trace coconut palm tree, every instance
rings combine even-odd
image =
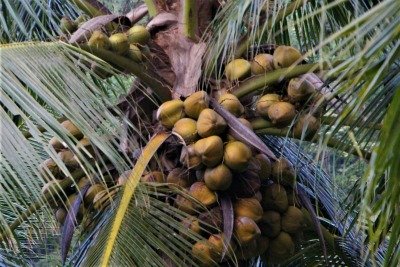
[[[8,266],[32,265],[135,266],[181,266],[207,264],[251,266],[288,265],[337,265],[398,266],[400,262],[400,198],[399,167],[400,61],[399,20],[400,2],[395,0],[333,1],[295,0],[286,1],[244,0],[218,1],[130,1],[129,14],[115,14],[97,0],[1,1],[0,58],[1,167],[0,190],[0,264]],[[209,191],[209,186],[198,190],[175,184],[169,174],[179,166],[187,171],[190,139],[184,134],[190,127],[185,124],[182,131],[170,124],[185,116],[184,111],[205,99],[216,120],[229,129],[226,136],[248,148],[250,152],[246,167],[245,184],[240,184],[239,162],[246,157],[242,153],[231,167],[227,155],[223,161],[234,173],[232,182],[238,189]],[[288,221],[302,220],[301,230],[271,237],[260,236],[258,227],[242,218],[238,198],[250,185],[250,159],[257,152],[276,169],[284,162],[295,172],[296,182],[283,185],[292,197],[291,204],[301,208],[301,214]],[[282,125],[275,116],[261,117],[255,111],[260,95],[280,94],[278,101],[293,109],[293,116]],[[336,180],[338,165],[337,157],[343,166],[361,170],[351,183],[351,189],[341,188]],[[239,100],[252,129],[245,127],[221,98],[227,92]],[[310,85],[314,91],[301,101],[295,101],[286,89],[295,78]],[[262,65],[254,56],[271,53],[273,65],[270,70],[250,75],[251,63]],[[263,200],[276,192],[267,190],[281,181],[262,181],[260,196]],[[246,245],[240,224],[258,229],[257,237],[249,230],[242,230],[252,238]],[[182,100],[187,99],[202,90],[203,97],[183,107]],[[201,180],[205,173],[191,169],[185,182],[193,178]],[[318,121],[314,129],[311,122],[299,124],[304,113]],[[288,63],[278,57],[281,49],[283,59],[292,53],[301,53]],[[207,145],[202,142],[193,157],[204,156],[198,151]],[[176,109],[162,109],[172,103],[178,103]],[[101,42],[93,40],[94,32],[102,36]],[[219,239],[220,251],[214,256]],[[210,162],[201,158],[201,165]]]

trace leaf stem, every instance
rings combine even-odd
[[[194,0],[184,0],[183,7],[183,33],[186,37],[191,39],[194,40],[195,38],[198,25],[198,17],[196,7],[196,1]]]
[[[158,13],[157,7],[154,0],[144,0],[145,3],[147,7],[149,15],[151,16],[149,17],[155,17]]]
[[[269,92],[266,86],[274,84],[279,82],[284,79],[288,79],[293,78],[306,73],[319,71],[333,67],[341,63],[337,62],[330,63],[326,62],[316,63],[299,65],[287,68],[279,69],[269,72],[264,75],[258,75],[248,79],[235,88],[233,90],[233,94],[240,98],[257,91],[262,89],[266,89],[265,92]],[[273,88],[268,89],[272,92],[275,89]]]
[[[92,1],[82,0],[67,0],[74,4],[85,13],[91,17],[95,17],[100,15],[111,14],[111,12],[102,4],[100,2],[91,0]]]

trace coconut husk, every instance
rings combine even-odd
[[[129,47],[129,49],[127,53],[127,57],[138,63],[142,62],[143,58],[142,52],[141,51],[136,45],[132,44],[130,44]]]
[[[84,205],[87,206],[91,205],[92,204],[95,197],[98,193],[106,189],[105,188],[102,184],[94,184],[90,186],[86,193],[84,197]]]
[[[312,83],[307,80],[306,75],[305,77],[304,75],[299,77],[293,78],[290,80],[288,85],[287,92],[289,98],[292,103],[294,103],[307,100],[309,98],[316,92],[316,88],[315,87]]]
[[[216,266],[218,261],[218,255],[213,251],[213,247],[211,243],[207,240],[200,240],[195,243],[192,248],[192,253],[195,258],[200,261],[200,265],[203,266]]]
[[[189,214],[193,215],[196,214],[196,211],[193,204],[193,201],[181,195],[177,195],[175,199],[174,206],[180,210],[181,210],[186,213]]]
[[[151,37],[150,33],[147,29],[147,28],[141,25],[134,25],[134,26],[130,28],[127,32],[127,37],[130,44],[138,44],[143,45],[147,43],[150,39]]]
[[[118,33],[111,35],[109,38],[111,49],[111,50],[120,55],[122,55],[128,52],[129,48],[129,44],[128,39],[126,35],[122,33]]]
[[[238,198],[249,198],[254,196],[260,189],[261,185],[261,181],[259,175],[260,167],[258,161],[257,162],[252,158],[246,171],[239,173],[233,173],[233,182],[228,190],[234,196]]]
[[[56,220],[61,224],[63,224],[65,220],[68,213],[66,209],[64,208],[58,208],[55,214]]]
[[[221,208],[217,206],[207,211],[206,211],[200,214],[199,217],[200,224],[203,230],[204,229],[210,233],[218,233],[222,231],[223,227],[223,216]]]
[[[262,181],[264,181],[270,178],[271,178],[272,172],[272,164],[268,157],[264,154],[257,154],[255,157],[258,161],[260,163],[260,167],[259,176]]]
[[[194,144],[186,146],[184,146],[181,151],[180,160],[180,161],[184,167],[186,167],[188,169],[192,169],[197,170],[202,168],[203,166],[202,161],[202,157],[197,155],[194,148]]]
[[[108,36],[101,31],[97,30],[93,32],[89,40],[88,41],[88,45],[91,46],[98,48],[104,49],[106,50],[110,49],[111,45]]]
[[[310,114],[306,114],[301,116],[300,116],[293,128],[293,136],[297,138],[303,138],[308,139],[313,137],[318,131],[320,127],[320,119],[318,119]]]

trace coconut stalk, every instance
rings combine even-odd
[[[198,25],[198,18],[196,6],[196,1],[194,0],[184,0],[183,7],[183,35],[193,40],[195,39],[197,29]]]

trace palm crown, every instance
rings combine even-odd
[[[398,266],[399,262],[400,200],[398,177],[399,124],[399,1],[246,1],[130,1],[124,7],[124,15],[114,14],[103,4],[93,0],[51,1],[6,1],[2,5],[0,48],[1,131],[0,262],[6,265],[61,264],[97,266],[122,265],[301,265],[337,262],[334,264]],[[335,171],[329,170],[326,159],[332,148],[336,149],[339,160],[364,168],[346,193],[335,180]]]

